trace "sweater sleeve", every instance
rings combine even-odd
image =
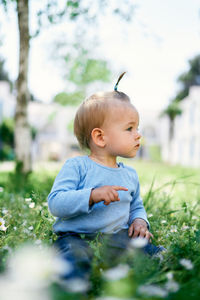
[[[81,176],[80,172],[79,167],[75,161],[72,159],[66,162],[58,174],[55,180],[51,191],[48,197],[48,203],[49,209],[52,214],[57,217],[64,218],[70,218],[79,215],[84,214],[88,214],[93,209],[89,205],[89,200],[92,188],[78,189],[81,180]]]
[[[130,206],[130,210],[129,223],[128,221],[129,227],[135,219],[138,218],[145,220],[147,224],[148,228],[150,228],[150,225],[148,221],[146,212],[143,205],[143,202],[140,196],[140,186],[138,177],[137,176],[137,181],[135,193],[134,192],[133,197]]]

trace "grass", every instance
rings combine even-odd
[[[151,230],[154,235],[154,243],[163,245],[167,249],[166,253],[154,259],[150,259],[135,250],[127,254],[126,259],[120,263],[129,262],[131,268],[124,278],[117,280],[105,280],[100,271],[103,260],[102,246],[97,240],[91,245],[95,254],[92,264],[93,272],[91,277],[92,289],[89,295],[67,293],[56,284],[50,286],[52,300],[75,299],[95,299],[99,297],[115,297],[115,299],[163,299],[199,299],[200,291],[200,222],[199,218],[200,210],[200,170],[175,166],[170,166],[160,163],[155,163],[125,160],[125,162],[133,166],[137,171],[140,178],[141,188],[141,193],[151,226]],[[25,180],[11,173],[5,172],[0,172],[0,187],[4,188],[0,193],[0,217],[5,220],[6,231],[0,231],[0,272],[4,273],[6,266],[6,262],[12,251],[27,241],[37,244],[41,243],[49,245],[55,240],[55,236],[52,232],[52,226],[54,219],[48,211],[46,200],[57,172],[42,171],[33,173]],[[183,263],[182,259],[186,259],[186,265]],[[191,264],[189,268],[187,264]]]

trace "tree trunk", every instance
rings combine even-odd
[[[19,41],[20,45],[19,60],[19,73],[17,81],[17,100],[15,116],[15,147],[17,166],[20,167],[21,172],[25,174],[29,173],[32,169],[31,152],[31,134],[30,127],[28,123],[28,116],[27,107],[28,109],[29,96],[27,80],[28,68],[29,46],[29,15],[28,0],[18,0],[17,3],[18,23],[19,33]]]

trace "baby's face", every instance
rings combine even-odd
[[[140,146],[140,140],[141,136],[138,131],[139,119],[139,115],[137,111],[134,106],[127,102],[123,103],[118,101],[113,104],[112,108],[110,108],[108,114],[102,127],[104,131],[104,135],[106,144],[105,149],[109,155],[116,156],[127,157],[134,157],[136,154]]]

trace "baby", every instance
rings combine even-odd
[[[131,239],[131,238],[140,237],[150,240],[153,236],[149,231],[149,224],[140,194],[139,180],[136,171],[132,168],[123,164],[122,162],[117,163],[117,156],[128,158],[135,157],[140,145],[141,134],[138,131],[139,119],[139,115],[136,109],[131,103],[130,98],[122,92],[117,91],[117,87],[118,83],[121,78],[119,78],[114,91],[96,93],[84,101],[80,106],[76,114],[74,122],[74,132],[78,140],[81,147],[89,149],[89,155],[75,157],[67,160],[56,178],[51,191],[48,197],[48,202],[50,211],[57,219],[53,227],[58,238],[55,244],[66,259],[71,262],[73,266],[72,271],[67,278],[80,277],[87,277],[90,269],[91,249],[90,250],[87,242],[93,240],[99,232],[104,236],[109,237],[109,244],[111,248],[121,250],[126,249]],[[149,243],[146,251],[152,254],[159,252],[161,249]]]

